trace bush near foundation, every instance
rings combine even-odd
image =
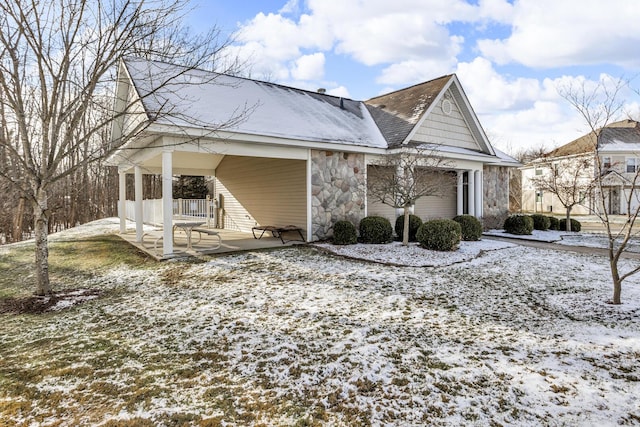
[[[341,220],[336,222],[333,227],[333,243],[337,245],[349,245],[357,243],[357,230],[354,224],[350,222],[345,220]]]
[[[423,222],[418,216],[411,214],[409,216],[409,242],[416,242],[416,235],[417,231]],[[403,240],[404,222],[404,214],[397,217],[395,224],[395,232],[401,242]]]
[[[458,222],[448,219],[438,219],[425,222],[419,229],[417,233],[417,238],[423,248],[440,251],[452,251],[458,248],[461,238],[461,227]]]
[[[362,243],[381,244],[392,242],[393,233],[393,229],[389,220],[386,218],[378,216],[371,216],[361,219],[359,227],[360,240]]]
[[[550,222],[549,230],[559,230],[559,221],[556,217],[550,216],[548,216],[548,218]]]
[[[505,220],[504,225],[504,231],[510,234],[521,235],[531,235],[533,230],[533,220],[530,216],[526,215],[511,215]]]
[[[533,225],[535,230],[539,230],[543,231],[548,230],[550,226],[550,222],[549,217],[541,214],[532,214],[531,217],[533,221]]]
[[[574,232],[580,232],[581,230],[581,224],[578,220],[572,219],[570,219],[571,227],[571,231]],[[563,219],[559,220],[559,231],[565,231],[566,229],[566,219]]]
[[[482,224],[477,218],[472,215],[458,215],[453,218],[453,222],[454,221],[460,224],[461,228],[461,236],[462,240],[467,241],[477,241],[481,239],[483,229]]]

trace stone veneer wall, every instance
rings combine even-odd
[[[349,220],[357,226],[364,216],[365,208],[365,165],[364,154],[311,150],[311,169],[312,199],[311,203],[312,215],[312,240],[321,240],[333,236],[332,225],[339,220]]]
[[[493,228],[497,225],[501,225],[503,220],[509,213],[509,185],[510,175],[508,167],[496,166],[484,166],[483,171],[483,188],[484,192],[483,215],[485,222],[485,227]],[[489,223],[496,222],[496,224],[486,224]]]

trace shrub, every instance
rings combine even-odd
[[[533,221],[533,225],[535,230],[548,230],[550,226],[550,222],[549,217],[541,214],[532,214],[531,217]]]
[[[556,217],[550,216],[548,217],[550,222],[549,230],[559,230],[559,221]]]
[[[461,236],[462,240],[467,241],[475,241],[480,240],[483,231],[482,224],[477,218],[471,215],[459,215],[455,217],[452,220],[460,224],[461,228]]]
[[[348,245],[357,243],[357,231],[355,226],[350,222],[345,220],[341,220],[336,222],[333,227],[333,243],[337,245]]]
[[[416,242],[416,235],[417,231],[422,224],[422,220],[418,216],[410,214],[409,217],[409,237],[408,241],[412,242]],[[403,241],[404,221],[404,215],[402,215],[397,217],[395,224],[395,232],[399,239]]]
[[[425,222],[419,229],[417,233],[417,238],[423,248],[434,250],[441,251],[452,251],[457,249],[461,239],[461,227],[459,223],[455,221],[447,219],[438,219]]]
[[[574,232],[580,232],[581,230],[581,224],[578,220],[572,219],[570,219],[571,227],[571,231]],[[557,228],[561,231],[565,231],[566,229],[566,218],[564,219],[559,220],[559,228]]]
[[[392,240],[393,230],[390,221],[384,217],[376,216],[371,216],[361,219],[359,227],[360,239],[362,243],[369,243],[378,244],[387,243]]]
[[[511,234],[522,235],[528,235],[532,234],[533,228],[533,220],[530,216],[526,215],[511,215],[505,220],[504,225],[504,229],[507,233]]]

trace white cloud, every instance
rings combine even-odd
[[[330,95],[346,98],[351,98],[351,96],[347,88],[343,86],[339,86],[328,90],[327,93]]]
[[[291,72],[292,77],[297,80],[318,80],[323,78],[324,74],[325,55],[320,52],[309,55],[302,56],[296,60]]]
[[[385,68],[380,76],[376,80],[379,84],[396,85],[403,85],[426,81],[442,75],[450,73],[456,62],[455,57],[451,57],[449,61],[428,60],[414,60],[404,61],[397,63]]]
[[[501,40],[478,40],[478,49],[488,58],[501,64],[513,62],[532,67],[545,68],[609,62],[625,66],[632,65],[636,67],[640,66],[640,58],[637,53],[640,42],[640,9],[636,0],[583,0],[579,2],[550,0],[520,0],[514,4],[513,17],[513,31],[509,38]]]

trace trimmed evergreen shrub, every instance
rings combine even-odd
[[[581,223],[577,220],[576,220],[572,218],[570,219],[571,227],[571,231],[574,232],[580,232],[581,230]],[[559,220],[559,231],[565,231],[566,229],[566,218],[562,218],[564,219]]]
[[[559,221],[556,217],[550,216],[548,216],[550,223],[549,230],[559,230]]]
[[[377,216],[369,216],[364,218],[360,222],[359,227],[360,241],[363,243],[382,244],[392,242],[393,229],[389,220],[383,217]]]
[[[530,216],[517,214],[518,215],[511,215],[505,220],[504,225],[504,229],[507,233],[511,234],[520,235],[528,235],[532,234],[533,228],[533,220]]]
[[[457,249],[461,239],[461,227],[458,222],[448,219],[439,219],[435,220],[426,221],[419,229],[417,233],[417,238],[423,248],[434,250],[441,251],[452,251]]]
[[[483,231],[482,224],[477,218],[472,215],[458,215],[453,218],[453,222],[454,221],[460,224],[461,228],[461,236],[462,240],[467,241],[475,241],[480,240]]]
[[[357,243],[357,231],[355,226],[350,222],[345,220],[341,220],[336,222],[333,227],[333,243],[337,245],[348,245]]]
[[[417,231],[422,224],[422,220],[417,215],[409,214],[409,242],[416,242],[416,235]],[[395,232],[399,239],[403,241],[404,221],[404,214],[397,217],[395,224]]]
[[[550,226],[550,222],[549,217],[541,214],[532,214],[531,217],[533,221],[533,225],[535,230],[542,230],[540,231],[548,230]]]

